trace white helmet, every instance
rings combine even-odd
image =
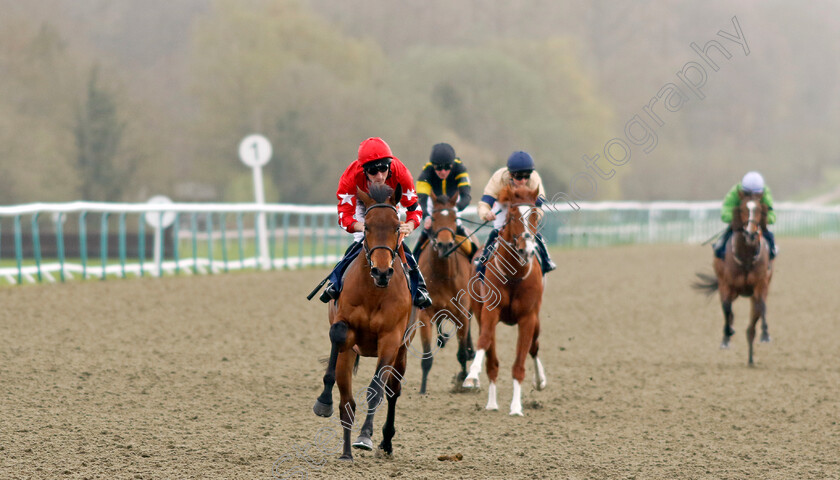
[[[764,190],[764,180],[761,174],[755,171],[751,171],[746,173],[741,182],[743,191],[749,194],[754,193],[762,193]]]

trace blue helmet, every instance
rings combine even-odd
[[[763,178],[760,173],[754,171],[750,171],[743,177],[742,182],[742,187],[743,191],[749,194],[759,193],[763,192],[765,187]]]
[[[514,151],[507,160],[507,169],[511,172],[534,170],[535,164],[531,155],[523,151]]]

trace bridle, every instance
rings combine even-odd
[[[384,249],[389,251],[391,255],[391,260],[389,264],[389,268],[393,267],[394,262],[398,255],[395,248],[385,245],[380,245],[369,247],[366,234],[363,239],[363,248],[365,253],[365,257],[368,265],[371,265],[371,255],[378,249]],[[376,208],[389,208],[394,211],[394,213],[398,215],[397,208],[393,205],[386,203],[378,203],[366,208],[365,213],[365,218],[370,211]]]
[[[506,241],[500,234],[510,225],[512,218],[511,209],[523,206],[534,208],[537,206],[533,203],[522,202],[509,205],[508,209],[507,218],[505,222],[499,231],[500,233],[499,237],[496,241]],[[528,270],[523,276],[511,277],[505,274],[503,274],[507,281],[511,281],[516,282],[521,281],[529,276],[533,265],[531,261],[531,257],[529,254]],[[534,236],[536,235],[530,232],[530,226],[526,224],[523,232],[519,234],[513,234],[511,240],[511,244],[516,244],[519,239],[527,235]],[[498,245],[495,249],[494,256],[498,254]]]
[[[523,202],[521,203],[511,204],[508,208],[508,217],[505,223],[502,228],[503,231],[509,224],[513,216],[510,214],[510,210],[515,207],[528,206],[526,207],[536,208],[536,205],[532,203]],[[512,235],[512,243],[516,243],[519,239],[526,235],[530,236],[534,236],[536,235],[529,230],[529,225],[524,222],[523,223],[526,227],[522,233]]]
[[[756,252],[753,258],[746,261],[746,265],[744,260],[740,259],[734,247],[734,240],[733,243],[733,257],[736,263],[741,266],[749,266],[758,258],[761,252],[761,226],[757,217],[755,214],[757,206],[755,200],[749,200],[746,204],[749,211],[749,217],[746,223],[734,232],[743,234],[748,240],[748,246],[756,246]],[[750,232],[749,228],[751,225],[755,226],[755,231]],[[759,242],[755,243],[757,238]]]
[[[453,228],[449,227],[442,227],[435,230],[431,233],[430,237],[433,247],[439,243],[437,238],[440,233],[444,231],[449,231],[452,235],[454,240],[456,236],[456,232]],[[443,209],[435,210],[435,213],[442,212],[446,212],[446,215],[452,214],[454,217],[456,214],[454,208]]]

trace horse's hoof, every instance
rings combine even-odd
[[[523,413],[520,408],[520,410],[511,410],[509,414],[511,416],[519,416],[521,417],[525,415]]]
[[[356,448],[364,450],[369,451],[373,450],[373,446],[372,441],[370,437],[360,435],[357,439],[352,445],[355,449]]]
[[[534,388],[539,391],[541,391],[545,388],[547,384],[547,380],[537,381],[535,380],[533,383]]]
[[[338,460],[341,462],[353,463],[354,460],[353,459],[352,455],[341,455]]]
[[[480,387],[480,383],[478,378],[473,378],[467,377],[464,381],[462,385],[463,388],[471,389],[474,388],[476,389]]]
[[[393,459],[393,452],[392,448],[384,448],[381,444],[377,449],[375,453],[375,458]]]
[[[760,343],[770,343],[771,341],[769,334],[762,334],[760,339]]]
[[[333,413],[333,406],[330,404],[326,404],[321,402],[317,399],[313,407],[313,411],[317,416],[326,417],[330,417]]]
[[[730,342],[725,341],[720,344],[720,349],[723,350],[728,350],[730,346],[729,343]]]

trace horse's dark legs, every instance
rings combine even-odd
[[[762,333],[761,332],[760,343],[769,343],[771,340],[766,319],[766,303],[763,298],[761,301],[761,313],[760,313]]]
[[[433,361],[433,355],[431,352],[431,343],[432,333],[431,316],[424,311],[426,310],[422,310],[418,313],[421,317],[417,320],[421,322],[420,335],[423,348],[423,355],[421,359],[421,363],[422,375],[420,391],[419,392],[421,395],[426,393],[427,378],[428,374],[432,367]]]
[[[406,347],[404,346],[399,349],[394,367],[390,372],[387,382],[389,393],[387,398],[388,402],[387,418],[382,430],[383,434],[383,439],[379,447],[385,454],[389,456],[393,454],[393,449],[392,440],[395,434],[395,408],[397,400],[401,393],[402,382],[406,367]]]
[[[457,378],[457,382],[462,383],[467,375],[467,368],[466,370],[467,363],[470,358],[470,353],[472,349],[472,343],[469,335],[469,331],[468,329],[464,339],[459,338],[459,346],[456,358],[461,366],[461,370],[458,374]],[[469,326],[468,326],[463,327],[469,329]],[[472,353],[474,359],[474,350]]]
[[[539,346],[539,340],[540,326],[538,322],[534,330],[533,340],[529,352],[534,361],[535,373],[534,385],[537,390],[541,390],[545,388],[547,382],[545,374],[544,368],[538,356]]]
[[[756,323],[760,317],[762,320],[762,327],[763,331],[762,338],[767,334],[766,327],[766,323],[764,319],[765,315],[765,304],[762,298],[754,296],[752,299],[752,304],[750,324],[747,330],[747,336],[749,348],[749,358],[748,362],[751,367],[754,363],[753,358],[753,347],[756,330]]]
[[[333,412],[332,390],[336,379],[336,367],[339,350],[344,344],[347,338],[348,324],[342,321],[333,324],[330,328],[329,335],[331,343],[331,351],[326,372],[323,378],[324,388],[321,394],[316,400],[313,410],[316,415],[324,417],[330,417]]]
[[[722,301],[722,308],[725,319],[725,323],[723,331],[723,338],[720,349],[729,349],[730,339],[735,332],[732,326],[734,321],[734,315],[732,309],[732,301],[728,299]]]
[[[382,402],[384,393],[383,390],[385,384],[381,377],[382,367],[380,363],[367,390],[367,413],[366,418],[356,442],[353,443],[353,447],[369,451],[373,449],[371,437],[373,432],[373,424],[376,411]]]
[[[337,362],[336,375],[336,380],[338,384],[340,396],[340,420],[343,430],[343,452],[339,460],[349,461],[353,460],[351,449],[351,431],[354,423],[356,404],[353,397],[352,386],[352,372],[355,361],[356,354],[353,350],[349,349],[340,354]]]

